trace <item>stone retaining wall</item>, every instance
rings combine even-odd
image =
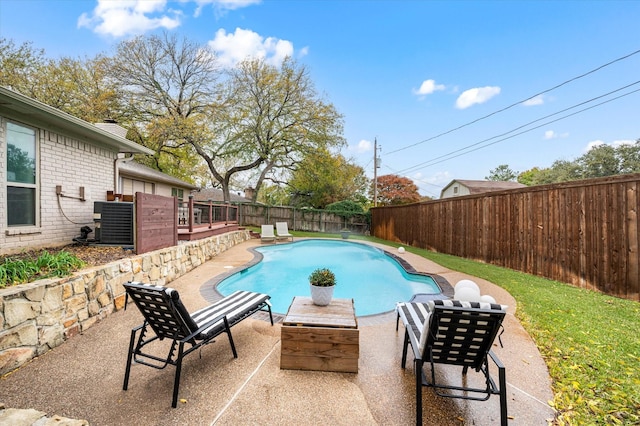
[[[66,278],[41,280],[31,283],[0,289],[0,375],[12,371],[31,359],[61,344],[66,340],[90,327],[113,312],[123,308],[125,301],[124,282],[135,281],[164,285],[183,275],[222,252],[250,238],[248,230],[240,230],[200,240],[194,241],[128,258],[99,267],[84,270]]]

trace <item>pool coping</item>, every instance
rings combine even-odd
[[[332,240],[341,241],[348,243],[365,245],[379,249],[386,255],[390,257],[398,263],[407,273],[417,275],[427,276],[433,279],[440,290],[440,293],[429,294],[434,300],[438,298],[447,299],[453,298],[454,293],[454,289],[447,279],[440,275],[418,271],[406,260],[385,249],[367,242],[355,241],[344,241],[339,239],[327,238],[300,238],[295,241],[281,243],[278,245],[287,244],[293,244],[297,242],[308,240]],[[227,278],[243,271],[259,263],[265,257],[254,247],[250,247],[246,250],[253,254],[253,258],[246,263],[229,271],[217,275],[208,280],[203,283],[200,290],[201,294],[208,302],[212,303],[219,300],[224,297],[217,289],[218,284]],[[356,316],[360,319],[375,318],[386,316],[396,311],[394,310],[387,311],[368,315]],[[274,321],[283,321],[285,314],[280,313],[273,313]],[[268,314],[263,317],[268,320]],[[415,295],[423,293],[416,293]]]

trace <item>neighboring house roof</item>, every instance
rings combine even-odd
[[[120,163],[118,169],[121,176],[131,177],[150,180],[157,182],[163,183],[182,188],[186,188],[190,190],[195,190],[199,187],[159,171],[133,161],[129,161]]]
[[[209,188],[205,188],[193,193],[195,201],[206,201],[211,200],[217,202],[224,202],[223,191],[219,189]],[[236,203],[250,203],[251,199],[245,197],[232,192],[230,192],[230,201]]]
[[[127,139],[122,136],[117,135],[41,102],[0,86],[0,114],[8,118],[34,125],[52,129],[60,129],[72,136],[84,139],[93,144],[105,146],[116,152],[153,154],[154,151]]]
[[[447,186],[445,186],[441,192],[441,198],[447,189],[456,183],[465,186],[469,191],[471,195],[481,193],[499,191],[520,188],[527,186],[518,182],[506,181],[472,180],[453,179]]]

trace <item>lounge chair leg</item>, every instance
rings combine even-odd
[[[507,426],[508,422],[507,404],[506,383],[506,372],[504,367],[499,367],[499,376],[500,396],[499,394],[500,399],[501,421],[501,426]]]
[[[409,330],[405,329],[402,358],[401,363],[401,367],[404,369],[406,366],[407,348],[408,350],[409,338],[408,331]]]
[[[272,326],[274,325],[273,320],[272,312],[271,307],[268,303],[267,305],[268,311],[270,319],[271,324]]]
[[[225,315],[224,320],[225,326],[225,330],[228,336],[234,357],[234,358],[238,358],[237,353],[233,340],[229,324],[227,319]]]
[[[180,342],[178,352],[176,363],[176,370],[174,382],[174,387],[172,401],[172,408],[176,408],[177,406],[178,395],[182,363],[184,346],[184,342]]]
[[[414,367],[415,371],[416,385],[416,425],[421,426],[422,424],[422,372],[422,368],[423,364],[421,360],[417,359],[416,358]]]
[[[128,352],[127,361],[124,380],[123,386],[123,390],[128,390],[128,384],[130,373],[133,354],[134,349],[135,339],[137,328],[134,328],[131,332],[130,343]]]

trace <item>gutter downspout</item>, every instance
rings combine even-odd
[[[120,187],[119,174],[119,168],[120,164],[126,163],[134,159],[134,155],[131,153],[122,153],[125,155],[129,154],[129,157],[120,157],[120,153],[118,153],[118,158],[114,162],[114,194],[123,194]]]

